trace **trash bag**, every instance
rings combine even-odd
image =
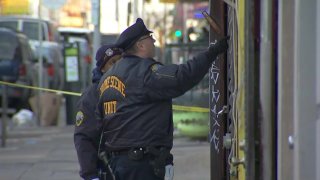
[[[27,109],[22,109],[12,116],[12,121],[14,126],[19,127],[31,127],[36,125],[33,112]]]

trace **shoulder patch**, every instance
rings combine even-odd
[[[76,115],[76,126],[80,126],[82,123],[84,119],[84,115],[82,111],[78,111]]]
[[[151,70],[154,72],[155,72],[163,65],[159,64],[154,64],[151,66]]]

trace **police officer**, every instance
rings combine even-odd
[[[74,141],[77,152],[79,162],[80,166],[80,175],[83,179],[88,180],[99,179],[99,175],[101,180],[104,179],[109,180],[113,179],[113,177],[109,170],[98,158],[98,154],[99,142],[101,130],[99,127],[99,125],[94,113],[99,96],[97,89],[98,83],[104,72],[105,72],[117,61],[121,58],[122,50],[114,45],[104,45],[99,48],[96,54],[96,67],[93,72],[92,84],[86,88],[78,102],[77,106],[78,110],[76,117],[76,122],[74,136]]]
[[[212,63],[218,55],[226,51],[228,47],[227,38],[222,39],[184,64],[178,65],[163,65],[153,59],[155,55],[155,50],[154,39],[151,31],[147,29],[142,19],[138,18],[135,23],[122,32],[116,43],[118,47],[124,48],[124,53],[123,58],[106,72],[101,79],[98,88],[100,96],[97,108],[97,115],[101,117],[104,124],[105,147],[108,151],[110,165],[115,176],[116,180],[163,180],[165,176],[165,168],[168,164],[172,164],[172,157],[170,154],[173,142],[172,99],[182,95],[202,80]]]

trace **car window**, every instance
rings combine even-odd
[[[38,23],[36,22],[24,22],[23,25],[23,33],[27,35],[29,39],[35,40],[39,40],[38,33],[39,35],[39,30]],[[42,40],[45,40],[45,35],[46,34],[42,33]],[[42,32],[45,32],[43,26],[41,26],[42,30]]]
[[[22,52],[23,61],[26,62],[30,60],[30,56],[29,52],[30,54],[30,49],[28,49],[28,45],[29,45],[27,41],[25,40],[27,39],[21,38],[19,39],[22,49],[21,48]]]
[[[17,22],[12,21],[2,22],[0,20],[0,27],[5,27],[10,29],[17,30],[18,28],[18,22],[16,21]]]
[[[51,41],[60,42],[60,35],[57,29],[57,26],[51,23],[47,22],[46,22],[49,29],[49,33],[51,37]]]
[[[35,60],[35,56],[32,49],[31,48],[29,43],[28,42],[24,42],[27,43],[25,47],[28,55],[28,60],[30,61],[34,61]]]
[[[1,33],[0,31],[0,60],[8,60],[13,59],[14,56],[17,56],[17,54],[15,54],[18,49],[18,42],[16,38],[17,37],[11,36],[13,35],[8,35],[8,33]],[[18,51],[17,53],[19,53]],[[9,42],[11,43],[8,43]]]

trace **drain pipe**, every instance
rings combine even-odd
[[[274,167],[275,159],[274,143],[275,135],[275,102],[276,104],[275,97],[275,65],[276,57],[275,59],[273,48],[274,48],[273,35],[272,30],[273,26],[272,21],[273,15],[272,11],[274,7],[272,1],[261,1],[261,13],[260,28],[261,26],[260,37],[261,41],[260,46],[260,98],[262,114],[262,118],[261,123],[262,123],[261,134],[262,150],[263,154],[262,159],[262,174],[263,180],[271,180],[275,179],[275,165]]]

